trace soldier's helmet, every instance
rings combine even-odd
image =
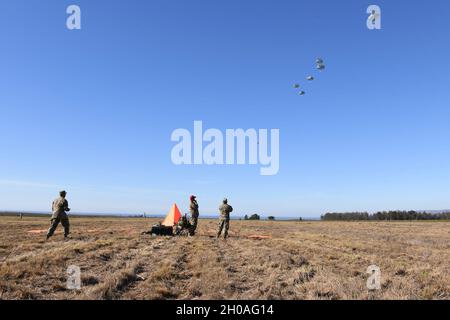
[[[64,190],[63,190],[59,192],[60,196],[62,196],[62,197],[66,196],[67,192]]]
[[[224,204],[227,204],[228,200],[227,198],[224,198],[223,201]]]

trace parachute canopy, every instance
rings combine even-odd
[[[301,86],[297,83],[292,86],[296,89],[300,87]]]
[[[306,78],[309,82],[310,81],[314,80],[314,77],[313,76],[309,76]]]
[[[162,225],[169,227],[172,227],[178,223],[178,222],[181,218],[181,214],[176,204],[173,204],[169,212],[162,223]]]

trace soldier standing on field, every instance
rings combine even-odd
[[[60,221],[64,229],[64,238],[67,239],[69,234],[69,229],[70,225],[68,216],[66,212],[71,211],[68,205],[68,201],[66,199],[66,191],[60,191],[60,197],[54,200],[52,204],[52,211],[51,226],[47,234],[47,240],[51,237],[55,231]]]
[[[190,212],[191,220],[190,218],[191,230],[191,235],[194,235],[197,227],[198,222],[199,212],[198,208],[199,208],[196,198],[196,196],[192,195],[190,197]]]
[[[223,229],[224,229],[224,238],[225,240],[228,236],[230,214],[233,210],[233,209],[229,204],[228,206],[228,201],[226,198],[223,200],[223,204],[219,207],[220,214],[219,225],[218,231],[217,238],[219,238],[221,234]]]

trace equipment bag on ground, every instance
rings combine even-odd
[[[173,228],[162,225],[153,225],[151,230],[151,234],[160,235],[165,236],[163,235],[172,236],[173,234]]]

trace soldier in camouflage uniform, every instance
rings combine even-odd
[[[191,220],[190,218],[191,230],[191,235],[194,235],[197,227],[198,222],[199,212],[198,208],[199,208],[196,198],[196,196],[192,195],[191,194],[190,201],[190,212]]]
[[[179,221],[175,229],[175,235],[182,236],[190,236],[194,235],[191,223],[189,222],[187,218],[187,214],[185,214]]]
[[[69,236],[69,228],[70,226],[68,216],[66,212],[70,212],[70,208],[68,206],[68,201],[65,199],[66,195],[66,191],[60,191],[60,197],[54,200],[52,204],[52,211],[51,226],[47,234],[47,240],[51,237],[55,231],[60,221],[64,229],[64,235],[65,239]]]
[[[221,234],[223,229],[224,229],[224,238],[225,240],[228,236],[230,214],[233,210],[233,209],[229,204],[228,206],[228,201],[226,198],[223,200],[223,204],[219,207],[220,214],[219,225],[218,231],[217,238],[219,238]]]

